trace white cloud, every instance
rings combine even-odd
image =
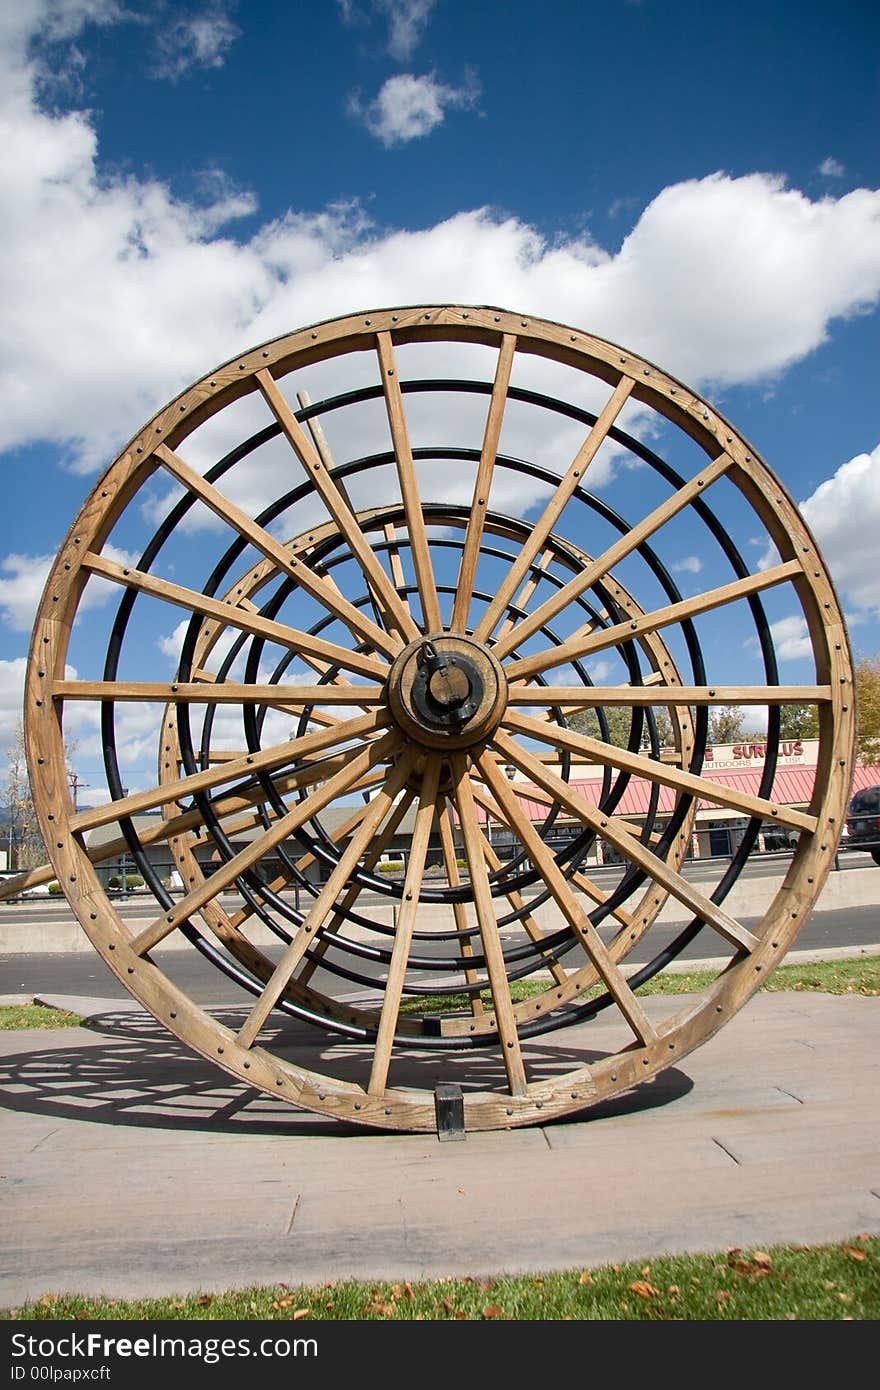
[[[351,95],[348,105],[350,113],[362,121],[370,132],[387,148],[426,136],[444,121],[448,109],[471,109],[478,99],[479,89],[472,75],[467,76],[462,87],[454,87],[437,80],[433,73],[421,76],[406,73],[393,76],[386,81],[373,101],[364,105],[358,93]]]
[[[22,700],[27,668],[27,658],[21,657],[13,660],[0,660],[0,760],[5,761],[5,756],[15,739],[17,729],[22,719]]]
[[[30,631],[49,570],[55,559],[54,555],[36,556],[11,553],[5,556],[0,563],[3,576],[0,592],[0,609],[4,621],[9,627],[21,631]]]
[[[5,763],[7,753],[17,739],[17,733],[23,719],[23,693],[27,672],[27,658],[20,657],[10,660],[0,660],[0,763]],[[68,711],[65,717],[65,733],[76,737],[76,724],[75,711]],[[65,666],[65,679],[76,679],[77,673],[75,667]],[[97,723],[94,717],[91,722]]]
[[[56,559],[55,555],[27,555],[11,553],[0,559],[0,570],[3,576],[0,592],[0,616],[9,627],[19,631],[31,630],[49,570]],[[109,581],[96,578],[90,580],[80,602],[79,612],[96,607],[107,601],[114,593],[118,595],[120,589]],[[136,564],[136,558],[109,543],[103,547],[103,554],[118,563],[132,566]]]
[[[388,51],[392,56],[400,61],[407,61],[421,40],[422,35],[427,25],[436,0],[374,0],[376,8],[388,17],[389,29]]]
[[[839,199],[827,198],[814,202],[773,175],[755,174],[736,179],[717,174],[668,187],[648,206],[616,257],[595,270],[589,289],[594,330],[628,345],[691,381],[721,384],[761,380],[790,366],[827,340],[830,322],[876,303],[880,291],[880,192],[859,189]],[[566,261],[571,253],[564,251],[545,257],[546,268]]]
[[[372,11],[387,18],[388,26],[388,53],[398,61],[407,61],[420,42],[437,0],[372,0]],[[336,0],[342,21],[347,26],[364,26],[370,23],[372,16],[366,9],[358,7],[353,0]]]
[[[86,112],[51,115],[40,108],[34,89],[36,69],[20,59],[0,73],[0,208],[6,245],[0,268],[0,383],[4,399],[0,450],[41,440],[65,448],[73,465],[86,472],[104,463],[163,402],[225,357],[299,324],[382,304],[453,301],[498,304],[581,326],[641,352],[696,386],[751,381],[776,374],[827,339],[833,321],[874,305],[880,292],[880,191],[863,190],[814,202],[767,174],[734,179],[719,174],[667,188],[647,207],[615,256],[582,235],[549,241],[524,222],[477,208],[421,230],[377,232],[356,205],[334,205],[318,213],[289,212],[239,243],[223,235],[223,221],[253,210],[253,200],[222,188],[208,207],[178,201],[158,182],[108,176],[100,165],[97,133]],[[0,48],[0,65],[16,50]]]
[[[818,172],[826,177],[833,178],[841,178],[845,173],[845,167],[833,157],[827,156],[818,167]]]
[[[691,555],[683,557],[679,560],[671,565],[672,570],[678,572],[684,572],[696,574],[702,570],[703,566],[703,561],[697,556]]]
[[[157,29],[156,41],[157,59],[153,69],[153,76],[176,82],[193,68],[222,68],[228,50],[240,32],[230,19],[225,5],[214,0],[214,4],[200,13],[179,17]]]
[[[417,231],[376,230],[356,204],[334,205],[314,214],[292,210],[239,242],[223,234],[227,221],[255,211],[252,197],[228,187],[220,170],[213,172],[208,206],[179,201],[158,181],[109,175],[101,165],[97,131],[88,113],[49,114],[39,103],[37,63],[25,57],[27,36],[51,14],[58,33],[73,33],[86,18],[108,22],[120,9],[100,0],[74,0],[52,6],[33,0],[0,12],[0,210],[6,239],[0,274],[0,384],[4,398],[0,450],[46,440],[67,451],[71,463],[84,472],[104,463],[164,401],[224,358],[297,325],[376,305],[428,302],[494,303],[573,324],[633,348],[697,387],[771,379],[826,340],[835,321],[872,307],[880,295],[880,189],[813,201],[765,173],[736,179],[717,174],[668,187],[645,209],[615,255],[582,234],[549,240],[521,220],[476,208]],[[22,626],[36,599],[47,557],[9,557],[6,620]],[[577,445],[576,432],[557,425],[544,431],[548,462],[567,463]],[[852,486],[840,475],[834,497],[852,496]],[[520,513],[533,497],[508,501]]]
[[[880,533],[880,443],[869,453],[862,453],[842,465],[799,506],[816,538],[823,556],[843,597],[858,609],[880,616],[880,576],[877,564],[877,538]]]
[[[812,647],[805,619],[800,615],[791,615],[770,624],[770,631],[779,661],[790,661],[812,656]]]

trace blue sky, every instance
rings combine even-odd
[[[0,554],[0,716],[6,736],[18,718],[28,637],[48,564],[101,468],[157,408],[215,365],[250,345],[321,318],[381,305],[451,301],[492,304],[565,322],[624,344],[702,391],[738,426],[802,504],[837,583],[857,651],[880,650],[878,332],[880,278],[880,11],[867,0],[706,6],[687,0],[473,3],[454,0],[330,0],[312,4],[18,0],[0,13],[0,184],[4,253],[0,261],[4,413],[0,428],[7,506]],[[77,758],[88,782],[98,743],[84,727]],[[155,760],[132,731],[132,779]],[[167,678],[172,624],[157,648],[155,679]],[[797,681],[800,631],[791,628],[788,652]]]

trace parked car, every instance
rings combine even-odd
[[[852,797],[847,814],[845,844],[847,848],[863,850],[870,852],[875,862],[880,866],[880,786],[872,786],[858,792]]]

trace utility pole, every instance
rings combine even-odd
[[[79,778],[77,773],[73,772],[69,774],[69,781],[72,793],[74,814],[78,808],[78,792],[80,787],[88,787],[90,784],[85,783]]]

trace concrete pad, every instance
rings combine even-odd
[[[245,1088],[178,1044],[137,1009],[120,1009],[118,1001],[76,1001],[102,1029],[0,1033],[0,1102],[3,1108],[3,1251],[0,1257],[0,1305],[7,1309],[51,1291],[134,1296],[359,1277],[398,1279],[558,1269],[685,1251],[844,1239],[863,1231],[880,1235],[880,1086],[880,998],[761,993],[702,1048],[640,1089],[569,1120],[535,1129],[469,1134],[462,1143],[440,1143],[434,1136],[375,1133],[300,1112]]]

